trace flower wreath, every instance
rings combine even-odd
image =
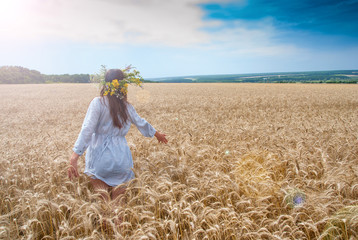
[[[106,82],[104,78],[104,76],[100,81],[100,85],[104,87],[104,96],[110,95],[111,96],[115,96],[120,99],[122,99],[126,96],[127,96],[128,91],[128,87],[130,84],[133,85],[138,86],[142,88],[143,80],[144,79],[140,76],[140,72],[136,70],[131,66],[129,66],[120,70],[124,73],[124,78],[121,80],[115,79],[111,81],[113,82]]]

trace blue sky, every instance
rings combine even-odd
[[[129,64],[137,67],[145,78],[205,74],[221,74],[352,69],[358,69],[358,0],[302,0],[298,1],[284,0],[240,0],[236,1],[224,0],[218,1],[208,0],[50,0],[0,0],[0,66],[7,65],[23,66],[46,74],[83,73],[95,73],[103,64],[110,68],[123,67]]]

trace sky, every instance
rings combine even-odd
[[[21,66],[39,71],[45,74],[63,74],[96,73],[103,64],[110,68],[123,68],[128,65],[136,67],[145,78],[215,74],[231,74],[252,73],[358,69],[358,0],[206,0],[0,0],[0,66]]]

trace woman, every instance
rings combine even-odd
[[[73,149],[73,153],[70,159],[70,166],[68,170],[68,175],[70,179],[78,176],[77,160],[87,149],[85,169],[84,173],[91,177],[90,182],[96,192],[100,192],[102,196],[105,200],[114,199],[126,190],[123,188],[113,188],[109,196],[108,192],[111,188],[127,182],[134,178],[132,156],[125,137],[129,130],[131,123],[135,124],[138,129],[144,136],[149,137],[155,136],[160,143],[167,143],[166,135],[160,133],[144,119],[139,116],[132,105],[127,102],[127,90],[128,84],[125,80],[125,75],[120,69],[111,69],[106,72],[105,78],[105,82],[101,91],[101,97],[94,98],[91,102],[84,120],[81,131],[75,144]],[[135,78],[137,86],[141,84],[140,80]]]

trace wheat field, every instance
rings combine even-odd
[[[68,161],[75,141],[78,135],[89,103],[99,92],[95,84],[0,85],[0,145],[0,239],[353,239],[358,239],[358,85],[254,84],[144,84],[144,89],[129,87],[129,99],[139,114],[161,132],[166,133],[169,141],[168,145],[158,144],[155,138],[144,138],[133,125],[127,137],[134,160],[135,179],[128,184],[124,204],[105,203],[90,188],[87,177],[82,173],[84,168],[84,156],[79,159],[80,178],[70,182],[67,176]],[[120,225],[115,221],[119,217],[123,220]]]

